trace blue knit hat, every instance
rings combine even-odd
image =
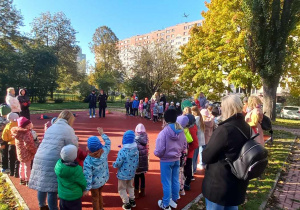
[[[131,144],[135,142],[135,135],[134,131],[130,130],[129,130],[125,132],[123,136],[122,144],[124,145],[125,144]]]
[[[189,118],[187,116],[183,115],[177,117],[177,121],[176,122],[180,124],[183,128],[186,128],[189,123]]]
[[[87,141],[88,147],[88,148],[91,152],[95,152],[102,148],[103,146],[100,141],[98,137],[94,136],[92,136],[88,138],[88,143]]]

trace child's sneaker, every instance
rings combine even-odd
[[[92,118],[91,114],[89,118]]]
[[[173,208],[177,208],[177,203],[174,201],[173,200],[171,197],[169,205]]]
[[[170,206],[166,207],[164,206],[162,200],[159,200],[158,203],[159,208],[165,210],[171,210]]]
[[[125,204],[123,204],[122,208],[125,210],[131,210],[131,204],[129,203]]]
[[[131,207],[136,207],[136,203],[134,199],[129,199],[129,204],[130,202]]]
[[[93,119],[94,118],[97,116],[93,115]]]
[[[185,194],[185,193],[184,189],[181,189],[180,191],[180,195],[184,196]]]
[[[195,177],[193,176],[192,175],[191,181],[195,181]]]
[[[20,185],[26,185],[25,180],[20,179]]]

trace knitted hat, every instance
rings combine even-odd
[[[209,117],[209,113],[207,109],[202,109],[200,112],[202,116]]]
[[[122,144],[124,145],[125,144],[130,144],[134,143],[135,139],[135,135],[134,131],[130,130],[129,130],[125,132],[123,136]]]
[[[189,127],[195,124],[196,120],[194,116],[191,114],[187,114],[189,115],[185,115],[187,116],[189,121],[187,127]]]
[[[177,121],[176,122],[180,124],[183,128],[187,127],[187,126],[189,122],[189,118],[187,116],[183,115],[177,117]]]
[[[135,131],[137,133],[145,133],[146,131],[146,130],[143,124],[141,123],[140,123],[136,126]]]
[[[176,106],[180,106],[180,103],[178,102],[177,101]]]
[[[98,137],[94,136],[92,136],[88,138],[88,143],[87,141],[88,147],[88,148],[91,152],[95,152],[102,148],[103,146],[100,141]]]
[[[0,116],[4,116],[8,115],[11,111],[11,108],[7,105],[1,105],[0,108]]]
[[[17,119],[18,125],[18,127],[25,128],[29,123],[30,125],[31,121],[25,117],[19,117],[21,118]]]
[[[74,145],[69,144],[69,145],[64,146],[61,151],[60,153],[61,159],[65,161],[66,162],[74,162],[74,161],[77,157],[77,152],[78,150],[76,146]]]
[[[13,121],[16,122],[19,117],[19,115],[15,113],[11,113],[13,112],[9,113],[7,116],[7,118],[9,121]]]
[[[169,123],[175,123],[177,118],[177,113],[175,109],[169,109],[165,112],[164,117],[166,122]]]

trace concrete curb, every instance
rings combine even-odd
[[[275,181],[272,188],[269,193],[266,200],[260,205],[259,210],[263,210],[265,209],[270,198],[272,196],[275,189],[278,183],[279,179],[280,178],[282,173],[282,169],[287,165],[287,161],[290,156],[290,153],[286,158],[282,166],[280,171],[277,173]],[[290,147],[290,152],[291,152],[295,144],[297,139],[298,139],[298,137],[296,134],[295,138]]]
[[[11,190],[12,190],[14,195],[18,201],[18,202],[20,206],[23,210],[29,210],[29,209],[26,203],[22,197],[19,193],[17,189],[16,189],[14,185],[7,174],[3,174],[2,176],[4,177],[6,181],[10,186]]]
[[[194,204],[198,202],[199,202],[199,201],[203,196],[202,192],[200,195],[199,195],[192,201],[183,208],[181,209],[183,210],[187,210]]]

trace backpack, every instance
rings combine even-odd
[[[264,114],[263,113],[263,118],[261,124],[261,126],[263,130],[272,130],[272,126],[271,119]]]
[[[243,146],[239,154],[238,158],[234,161],[233,161],[226,157],[225,159],[230,166],[231,168],[232,173],[239,179],[244,180],[249,180],[255,178],[262,176],[261,175],[264,171],[268,163],[268,151],[260,144],[254,140],[259,134],[250,137],[250,138],[245,135],[238,127],[231,124],[229,124],[233,126],[241,132],[244,137],[248,139],[246,143]],[[250,129],[252,132],[251,128]]]

